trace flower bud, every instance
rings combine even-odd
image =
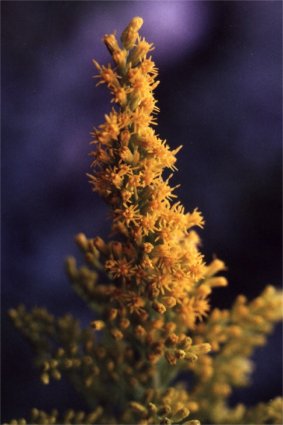
[[[91,326],[94,330],[99,331],[103,329],[105,327],[105,323],[103,321],[99,320],[95,320],[91,322]]]
[[[80,233],[75,236],[75,241],[76,243],[79,247],[81,249],[84,251],[87,251],[88,249],[88,240],[85,235],[84,233]]]
[[[205,276],[209,277],[214,275],[220,271],[222,271],[226,270],[226,268],[225,264],[222,260],[215,258],[206,268]]]
[[[120,328],[122,329],[126,329],[130,326],[130,322],[129,319],[125,318],[122,318],[119,323]]]
[[[116,340],[119,341],[119,340],[123,339],[123,333],[118,329],[112,329],[111,332],[112,337]]]
[[[48,385],[50,381],[49,375],[47,373],[43,373],[41,376],[41,380],[44,385]]]
[[[133,401],[131,403],[130,401],[130,406],[135,412],[143,414],[143,413],[147,413],[147,409],[141,404],[137,402]]]
[[[166,307],[164,306],[165,305],[156,301],[155,300],[152,304],[152,308],[157,312],[161,314],[164,314],[166,311]]]
[[[173,420],[174,418],[174,422],[180,422],[184,420],[188,415],[189,417],[190,412],[189,409],[188,409],[184,407],[184,408],[181,409],[177,411],[178,412],[174,415]]]
[[[94,238],[93,241],[94,246],[101,252],[104,254],[106,254],[108,252],[108,248],[106,244],[103,240],[103,239],[97,236],[97,237]]]
[[[111,321],[115,320],[117,316],[118,312],[118,310],[114,308],[111,308],[108,313],[108,319]]]
[[[118,42],[114,34],[106,34],[103,39],[104,42],[111,55],[112,55],[114,51],[119,50],[119,47]]]
[[[127,51],[125,50],[119,50],[121,49],[114,51],[112,55],[114,61],[117,65],[121,67],[125,67],[127,58]]]
[[[143,19],[140,17],[134,17],[130,22],[123,32],[121,36],[121,40],[123,45],[127,50],[131,49],[134,45],[138,36],[138,32],[141,27],[143,24]]]
[[[165,306],[169,308],[173,308],[176,304],[176,299],[174,297],[170,296],[165,296],[167,297],[162,297],[162,302]]]

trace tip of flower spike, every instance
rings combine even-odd
[[[143,24],[143,19],[140,17],[134,17],[130,22],[123,32],[121,36],[121,40],[124,47],[124,48],[128,50],[132,48],[135,44],[136,40],[138,36],[138,32],[141,27]]]
[[[135,17],[133,17],[129,24],[129,26],[131,26],[133,30],[138,31],[139,31],[139,30],[142,26],[144,21],[142,20],[144,19],[138,16]]]

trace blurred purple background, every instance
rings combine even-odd
[[[84,304],[71,290],[64,271],[64,259],[69,254],[77,254],[72,237],[81,230],[89,236],[107,235],[109,224],[106,207],[89,186],[85,175],[89,170],[90,132],[93,126],[99,124],[110,107],[109,96],[105,88],[94,88],[92,57],[103,63],[109,62],[109,57],[101,41],[102,36],[115,30],[119,33],[133,16],[140,15],[145,21],[142,34],[157,46],[153,56],[160,70],[161,83],[156,92],[161,110],[158,131],[161,137],[167,139],[172,148],[183,144],[174,181],[183,184],[178,193],[188,211],[198,206],[206,218],[206,227],[202,233],[203,249],[209,261],[214,253],[228,262],[230,287],[217,290],[212,303],[227,308],[239,292],[255,297],[267,283],[281,284],[281,125],[282,2],[265,1],[210,1],[206,2],[172,1],[105,1],[29,2],[3,1],[2,6],[2,243],[2,377],[2,421],[27,414],[32,406],[48,410],[55,406],[85,408],[84,401],[69,389],[64,381],[43,388],[33,365],[30,348],[5,317],[7,309],[22,302],[28,306],[43,305],[58,315],[71,311],[85,323],[92,319]],[[281,327],[277,326],[268,346],[258,349],[254,357],[257,364],[253,387],[235,392],[231,402],[243,401],[249,404],[268,399],[281,393],[282,358]]]

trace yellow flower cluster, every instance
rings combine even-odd
[[[227,408],[226,401],[234,387],[243,387],[250,383],[250,375],[253,370],[253,364],[250,359],[256,347],[264,345],[266,341],[266,336],[272,331],[274,323],[282,319],[282,293],[271,286],[267,286],[261,295],[248,303],[246,297],[239,295],[230,310],[213,309],[206,323],[199,324],[195,330],[195,339],[199,344],[203,341],[209,341],[215,354],[212,356],[204,355],[193,366],[189,365],[189,369],[195,374],[197,383],[191,395],[198,404],[199,408],[198,415],[204,422],[209,419],[218,424],[225,424],[231,421],[235,423],[265,423],[263,422],[248,422],[258,410],[249,411],[241,404],[232,409]],[[281,410],[277,409],[277,417]]]
[[[82,411],[75,412],[74,410],[70,409],[63,414],[64,415],[59,415],[58,410],[54,409],[49,413],[34,408],[31,412],[29,421],[26,421],[24,418],[16,420],[12,420],[8,423],[11,425],[20,425],[35,424],[39,425],[66,424],[91,424],[97,422],[101,416],[101,409],[97,409],[90,413],[86,414]]]
[[[188,213],[177,199],[175,189],[179,186],[170,186],[171,173],[176,169],[176,155],[180,147],[172,151],[154,130],[158,109],[153,93],[158,84],[156,67],[149,53],[154,47],[138,34],[143,22],[142,18],[135,17],[122,33],[120,44],[114,34],[105,35],[104,42],[113,59],[113,65],[102,66],[94,61],[98,74],[98,85],[104,83],[110,91],[114,105],[103,124],[93,130],[92,172],[89,177],[93,190],[99,193],[110,206],[112,215],[111,240],[105,241],[99,237],[87,238],[82,232],[75,237],[86,262],[79,268],[74,258],[67,259],[67,270],[74,289],[91,308],[92,320],[85,330],[70,314],[57,319],[43,308],[36,308],[29,312],[22,306],[9,312],[16,327],[26,335],[36,349],[37,363],[41,370],[41,381],[47,385],[51,379],[59,380],[64,373],[77,390],[82,393],[90,409],[89,413],[69,411],[60,416],[55,410],[49,414],[33,409],[29,423],[60,423],[166,425],[200,425],[200,421],[217,424],[238,423],[280,423],[281,398],[247,410],[242,404],[230,409],[228,398],[234,387],[247,385],[253,365],[249,359],[255,347],[265,343],[265,337],[282,317],[282,294],[270,286],[258,297],[249,303],[243,295],[238,297],[231,310],[210,309],[209,297],[213,289],[227,286],[227,279],[220,275],[226,268],[224,262],[217,258],[207,265],[199,249],[200,239],[193,227],[203,227],[204,221],[198,208]],[[173,387],[173,382],[181,371],[193,376],[190,390],[180,383]],[[24,424],[26,420],[21,419],[10,424]]]
[[[224,264],[217,259],[207,268],[198,247],[199,239],[192,227],[203,227],[204,221],[200,212],[196,209],[190,213],[186,213],[180,202],[176,200],[175,187],[170,186],[171,173],[166,179],[162,177],[166,168],[175,170],[176,154],[180,148],[171,151],[165,141],[161,140],[152,127],[155,122],[155,115],[158,110],[153,92],[157,85],[157,69],[151,58],[147,56],[154,46],[139,37],[138,30],[144,21],[138,17],[133,19],[123,33],[120,46],[114,34],[104,36],[104,41],[113,58],[114,66],[101,66],[94,60],[98,73],[99,84],[105,83],[109,89],[116,107],[105,118],[105,122],[93,131],[95,150],[92,154],[94,173],[89,175],[93,188],[111,205],[113,217],[112,235],[116,235],[117,240],[106,243],[98,238],[83,243],[87,256],[91,258],[94,249],[98,251],[102,266],[114,284],[113,293],[109,294],[114,308],[120,311],[124,310],[126,315],[136,314],[139,318],[141,327],[146,320],[145,334],[151,333],[152,328],[156,328],[156,313],[165,317],[159,318],[160,326],[166,323],[172,314],[178,318],[177,329],[183,331],[187,328],[193,329],[196,322],[206,316],[209,310],[208,296],[212,287],[226,285],[225,278],[214,278],[214,274],[224,268]],[[160,341],[160,332],[155,332],[157,337],[152,339]],[[170,352],[167,357],[174,361]],[[132,324],[134,320],[127,316]]]
[[[124,423],[133,423],[141,425],[154,424],[164,424],[171,425],[175,424],[192,425],[200,425],[199,421],[195,419],[190,419],[191,413],[197,411],[197,404],[191,400],[186,389],[179,384],[176,388],[170,387],[164,392],[162,394],[160,391],[151,389],[146,392],[145,396],[144,405],[137,402],[130,402],[130,408],[125,413],[124,418],[123,416]]]

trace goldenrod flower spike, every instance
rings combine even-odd
[[[121,34],[121,45],[114,33],[105,35],[103,40],[112,58],[112,64],[105,66],[93,61],[98,73],[99,85],[103,83],[110,92],[113,106],[105,116],[104,122],[93,130],[92,172],[88,175],[93,189],[105,199],[111,211],[112,221],[110,238],[106,241],[99,237],[89,238],[79,232],[75,240],[84,258],[84,264],[79,268],[74,258],[67,259],[67,270],[74,289],[91,308],[90,326],[84,328],[69,314],[57,319],[44,309],[36,308],[29,312],[22,306],[9,312],[16,326],[29,338],[36,350],[41,382],[46,385],[66,374],[89,405],[89,412],[76,412],[71,409],[61,415],[55,410],[49,413],[33,409],[28,423],[135,424],[144,425],[163,424],[198,425],[202,422],[219,424],[236,423],[248,424],[281,423],[282,399],[278,398],[250,409],[241,404],[231,409],[227,400],[234,387],[247,385],[253,367],[250,357],[256,347],[264,344],[275,323],[282,318],[282,293],[270,286],[258,297],[249,303],[244,296],[239,296],[230,310],[211,309],[209,296],[215,288],[228,286],[227,278],[218,274],[226,270],[224,262],[216,257],[207,265],[199,248],[200,239],[194,228],[204,228],[204,219],[198,208],[188,213],[177,197],[178,185],[170,186],[171,173],[168,179],[162,176],[165,169],[176,170],[176,155],[182,147],[172,150],[153,128],[157,123],[156,114],[160,111],[153,93],[158,84],[158,71],[149,53],[154,47],[138,34],[144,20],[135,16]],[[181,371],[189,371],[194,377],[187,390],[183,383],[172,386]],[[10,421],[11,424],[26,424],[24,419]]]

